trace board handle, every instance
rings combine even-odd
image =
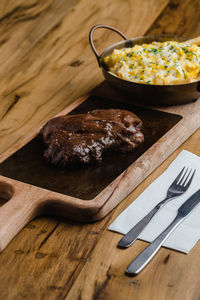
[[[15,236],[25,225],[39,214],[38,208],[41,202],[43,202],[44,194],[41,195],[41,191],[37,188],[33,186],[22,183],[0,176],[0,197],[8,201],[0,207],[0,252],[3,251],[8,244]]]

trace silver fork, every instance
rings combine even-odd
[[[166,195],[165,199],[160,202],[144,217],[119,241],[118,246],[118,247],[122,248],[126,248],[133,244],[133,243],[137,238],[150,221],[152,218],[158,211],[160,209],[165,205],[171,200],[176,197],[180,196],[186,192],[190,185],[194,176],[196,170],[195,169],[192,173],[192,168],[188,173],[188,167],[185,171],[185,166],[181,171],[170,186],[167,191],[167,195]]]

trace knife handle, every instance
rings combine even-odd
[[[183,217],[182,217],[178,214],[171,224],[151,243],[133,260],[126,270],[127,275],[135,275],[139,273],[148,263],[154,256],[158,251],[164,242],[167,238],[173,231],[184,219]]]
[[[122,248],[126,248],[133,244],[135,240],[136,240],[139,235],[147,225],[155,214],[159,209],[156,205],[144,218],[143,218],[126,234],[122,237],[118,244],[118,247]]]

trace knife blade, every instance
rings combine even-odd
[[[186,217],[196,206],[197,205],[199,204],[200,200],[200,188],[198,191],[194,193],[191,197],[182,204],[178,210],[178,214],[179,214],[184,217],[184,216]]]
[[[158,251],[164,242],[175,229],[177,227],[186,219],[193,210],[200,202],[200,189],[196,192],[179,207],[177,215],[170,225],[155,239],[130,263],[125,272],[129,275],[135,275],[139,273],[148,263],[154,256]]]

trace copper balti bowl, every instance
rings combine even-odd
[[[109,72],[104,62],[104,58],[110,54],[115,49],[127,48],[132,47],[136,44],[151,43],[154,41],[158,41],[162,42],[172,40],[178,41],[179,42],[187,40],[186,38],[175,36],[145,36],[128,39],[125,34],[113,27],[106,25],[96,25],[90,30],[89,37],[89,41],[92,49],[97,59],[98,64],[101,69],[106,80],[108,82],[115,88],[121,91],[132,99],[133,103],[144,105],[154,105],[159,106],[176,105],[185,104],[196,100],[200,95],[200,81],[190,82],[180,84],[168,85],[149,85],[141,83],[137,83],[122,79]],[[107,48],[99,55],[94,45],[93,39],[93,35],[94,31],[99,28],[105,28],[113,31],[118,33],[124,40],[116,43]]]

